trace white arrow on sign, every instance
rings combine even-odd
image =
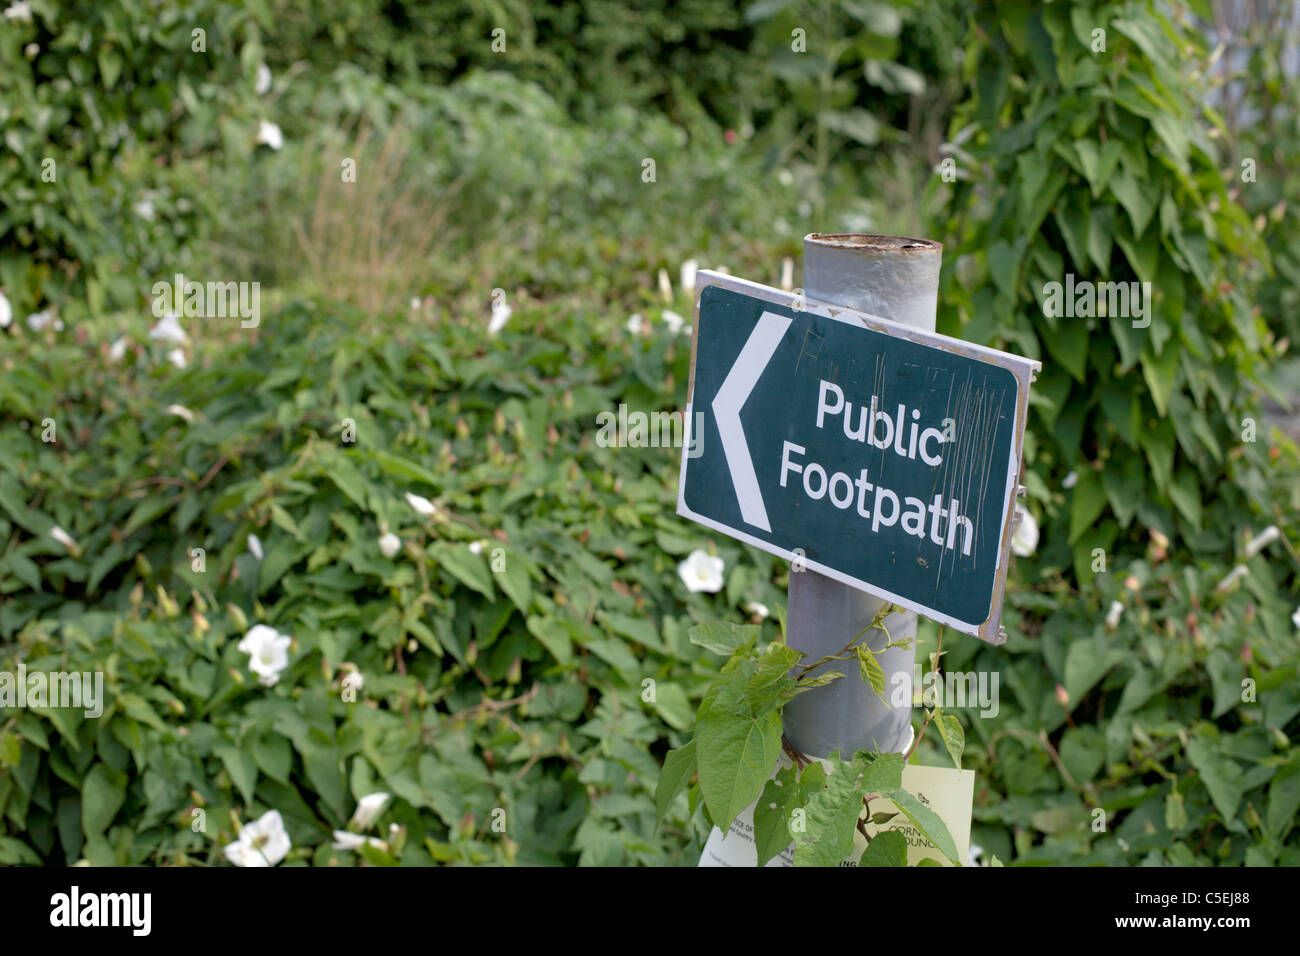
[[[767,532],[771,530],[741,422],[740,412],[766,367],[791,323],[791,319],[764,311],[711,405],[720,434],[722,444],[744,521]]]

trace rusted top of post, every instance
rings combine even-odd
[[[805,237],[805,244],[863,250],[869,250],[874,253],[883,253],[894,252],[907,253],[942,252],[942,244],[928,239],[900,236],[890,236],[867,234],[827,234],[813,233]]]
[[[851,308],[929,331],[935,328],[937,293],[943,248],[941,243],[921,238],[863,234],[830,234],[812,233],[804,238],[804,288],[808,298]]]

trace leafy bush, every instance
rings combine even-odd
[[[51,0],[30,5],[31,21],[6,18],[0,30],[0,87],[7,92],[0,109],[6,147],[0,162],[0,285],[20,317],[52,306],[70,321],[141,302],[155,279],[187,267],[192,246],[204,238],[220,207],[216,196],[202,186],[205,162],[243,162],[253,149],[257,115],[254,87],[261,58],[256,5],[218,0],[202,0],[184,5],[105,4],[87,0]]]
[[[1199,42],[1146,3],[1051,5],[1040,10],[996,2],[975,4],[977,26],[966,53],[973,94],[953,123],[966,143],[968,180],[956,183],[948,233],[958,239],[945,258],[940,328],[972,341],[1003,343],[1045,363],[1034,389],[1026,446],[1026,485],[1047,519],[1039,572],[1063,570],[1085,585],[1094,575],[1095,552],[1140,553],[1149,528],[1201,553],[1224,556],[1242,525],[1261,512],[1273,521],[1259,472],[1271,466],[1243,419],[1258,418],[1249,392],[1272,353],[1241,264],[1268,258],[1244,211],[1228,195],[1180,50]],[[1151,283],[1150,327],[1129,316],[1062,317],[1048,310],[1049,283],[1065,284],[1069,273],[1081,280]],[[1068,496],[1060,493],[1069,472],[1078,478]]]
[[[659,111],[697,100],[705,101],[717,116],[735,112],[750,83],[744,65],[747,34],[736,4],[724,0],[687,0],[681,3],[643,2],[633,5],[610,0],[540,4],[511,0],[486,4],[461,0],[431,4],[394,4],[373,0],[330,0],[309,6],[286,0],[274,0],[270,6],[276,39],[275,62],[283,69],[300,62],[323,76],[346,64],[400,87],[446,84],[472,71],[508,71],[520,79],[543,86],[564,108],[589,121],[613,105]]]
[[[772,249],[797,252],[799,193],[751,154],[727,144],[722,131],[706,117],[694,113],[690,134],[661,115],[614,107],[589,124],[575,124],[547,91],[502,72],[471,72],[448,86],[400,90],[345,66],[315,85],[290,80],[276,93],[285,124],[285,148],[260,158],[255,177],[234,170],[219,189],[229,200],[215,246],[235,271],[286,286],[348,299],[349,270],[367,264],[364,256],[343,263],[348,242],[396,255],[399,236],[408,236],[406,253],[429,238],[431,255],[407,255],[392,282],[390,307],[425,293],[439,297],[473,290],[483,304],[498,286],[512,297],[520,286],[534,296],[563,295],[581,287],[587,295],[612,296],[640,309],[634,292],[663,267],[675,274],[680,261],[697,256],[703,266],[752,262],[757,275],[776,282],[780,264]],[[340,162],[355,158],[357,182],[343,181]]]
[[[381,790],[396,798],[384,821],[405,827],[405,838],[361,851],[373,861],[680,862],[699,848],[678,826],[654,833],[655,750],[689,726],[689,706],[715,669],[684,636],[694,617],[755,599],[774,605],[773,559],[724,543],[717,549],[731,568],[725,596],[691,595],[675,573],[678,557],[705,541],[673,518],[676,451],[594,444],[594,415],[624,399],[635,409],[669,408],[686,371],[687,339],[663,334],[633,339],[591,315],[554,308],[518,308],[500,342],[483,347],[480,319],[368,323],[360,315],[299,305],[264,319],[254,342],[227,343],[218,329],[191,324],[195,356],[184,372],[171,367],[134,322],[134,343],[122,365],[105,361],[106,342],[80,346],[50,332],[0,338],[0,440],[9,451],[0,467],[0,669],[103,671],[108,702],[100,720],[49,708],[0,711],[0,857],[3,861],[192,862],[218,859],[236,818],[279,809],[295,847],[290,860],[325,862],[358,797]],[[259,687],[238,644],[257,622],[294,636],[289,665],[273,688]],[[435,500],[441,515],[426,521],[402,498],[407,491]],[[345,702],[339,680],[354,667],[365,680],[355,703]],[[403,550],[389,560],[377,544],[384,527],[402,538]],[[593,327],[621,343],[603,354],[587,354]],[[57,422],[56,444],[40,441],[43,417]],[[507,812],[505,834],[492,830],[494,808]],[[74,539],[72,550],[50,535],[56,524]],[[263,559],[249,552],[248,534],[259,535]],[[204,808],[207,832],[190,829]]]
[[[1300,600],[1300,561],[1290,543],[1300,533],[1296,446],[1260,433],[1246,441],[1243,418],[1259,418],[1251,396],[1274,353],[1245,275],[1268,258],[1244,211],[1229,197],[1182,52],[1199,41],[1148,3],[1027,6],[997,2],[974,4],[966,64],[972,95],[959,111],[949,151],[963,173],[953,193],[940,313],[940,328],[967,339],[1001,344],[1043,360],[1026,437],[1026,481],[1033,510],[1044,516],[1040,554],[1019,561],[1005,622],[1012,637],[1002,649],[958,641],[946,650],[944,670],[998,672],[1006,689],[998,716],[969,719],[967,755],[979,775],[972,841],[1013,863],[1299,863],[1294,822],[1300,802],[1295,676],[1300,660],[1292,617]],[[1149,281],[1155,295],[1148,329],[1123,316],[1069,318],[1046,314],[1047,282],[1063,282],[1068,272],[1084,280]],[[1248,555],[1246,539],[1275,523],[1286,543]],[[1106,50],[1092,50],[1103,30]]]

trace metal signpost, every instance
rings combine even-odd
[[[710,271],[699,273],[687,421],[696,452],[682,458],[678,514],[790,560],[788,643],[813,657],[834,653],[871,622],[886,602],[905,609],[884,619],[892,639],[915,636],[917,613],[996,645],[1006,638],[999,625],[1009,559],[1029,389],[1040,363],[933,333],[941,254],[939,243],[901,237],[812,235],[805,239],[805,295],[801,296]],[[791,700],[785,710],[785,733],[792,746],[812,756],[869,750],[902,752],[910,740],[910,706],[890,708],[857,678],[855,663],[834,663],[851,676]],[[887,675],[913,674],[914,649],[884,648],[885,635],[877,630],[866,636]]]

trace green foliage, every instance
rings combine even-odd
[[[782,563],[675,518],[676,451],[594,445],[597,411],[676,408],[687,381],[687,341],[664,335],[659,309],[689,313],[689,297],[654,293],[654,274],[689,257],[770,283],[804,231],[899,229],[948,202],[929,234],[947,243],[940,329],[1041,358],[1027,438],[1025,483],[1044,538],[1009,587],[1006,646],[945,645],[944,667],[1001,676],[998,715],[934,706],[918,756],[977,772],[973,842],[1010,863],[1300,864],[1296,607],[1300,602],[1300,469],[1289,443],[1240,433],[1284,335],[1296,340],[1295,92],[1266,31],[1243,77],[1257,124],[1217,117],[1202,99],[1203,44],[1155,4],[878,3],[440,4],[194,2],[161,7],[47,0],[0,26],[0,288],[16,314],[0,345],[0,669],[102,671],[108,700],[101,718],[45,707],[0,710],[0,863],[217,863],[240,825],[278,809],[294,845],[286,863],[694,864],[707,831],[753,801],[760,862],[797,841],[798,862],[839,862],[863,802],[878,792],[935,837],[889,778],[897,758],[862,754],[778,770],[781,706],[824,682],[744,606],[761,600],[784,622]],[[265,310],[256,335],[191,323],[191,366],[179,372],[146,337],[141,304],[157,279],[193,270],[266,282],[264,306],[298,292],[324,299]],[[1045,283],[1077,279],[1152,281],[1152,324],[1044,316]],[[328,244],[331,230],[378,249],[417,247],[389,214],[404,207],[432,238],[407,261],[360,262],[382,280],[384,307],[342,309],[352,252]],[[294,637],[276,686],[260,687],[238,642],[260,622]],[[317,216],[354,149],[362,175],[381,180],[376,208]],[[958,159],[958,185],[915,196],[961,85],[969,86],[944,153]],[[701,546],[727,561],[723,592],[693,595],[676,577],[676,562]],[[363,795],[392,793],[372,846],[332,848]],[[484,338],[489,289],[504,288],[515,313],[498,340]],[[906,848],[888,831],[871,841],[861,865],[901,865]],[[52,306],[69,330],[32,335],[22,317]],[[1269,523],[1286,539],[1248,558],[1243,543]],[[882,692],[878,661],[850,647],[861,678]],[[255,145],[261,119],[284,128],[282,150]],[[433,498],[439,518],[415,515],[404,493]],[[623,332],[629,311],[649,315],[650,335]],[[807,28],[808,54],[791,55],[792,28]],[[403,542],[392,559],[377,544],[385,527]],[[1240,182],[1243,156],[1258,159],[1257,183]],[[264,59],[273,71],[269,94],[254,89]],[[348,674],[365,677],[354,703],[344,692]],[[499,25],[510,55],[490,49]],[[125,361],[106,357],[125,335]]]
[[[1140,549],[1150,528],[1203,552],[1225,553],[1247,514],[1266,505],[1250,489],[1268,463],[1255,444],[1242,444],[1242,419],[1252,414],[1251,388],[1271,350],[1265,327],[1250,301],[1243,263],[1268,258],[1243,209],[1227,194],[1185,49],[1199,49],[1197,37],[1148,3],[1055,4],[1033,9],[1019,3],[976,3],[965,65],[972,93],[954,121],[970,159],[952,197],[950,231],[959,241],[946,254],[939,329],[979,342],[997,343],[1043,361],[1045,367],[1033,390],[1026,446],[1028,495],[1046,517],[1039,572],[1062,571],[1084,585],[1093,577],[1094,548],[1124,555]],[[1070,317],[1053,313],[1049,283],[1066,283],[1068,274],[1087,282],[1150,282],[1150,315]],[[1105,50],[1094,52],[1094,29],[1105,30]],[[1078,483],[1066,493],[1061,482],[1073,470]]]
[[[0,439],[7,451],[0,468],[0,669],[102,671],[107,703],[98,720],[68,709],[0,710],[0,854],[5,862],[219,862],[233,824],[278,809],[294,845],[288,863],[361,857],[332,849],[331,831],[344,828],[360,796],[381,790],[394,796],[382,820],[405,835],[363,855],[398,862],[674,863],[699,851],[676,819],[655,833],[656,742],[677,740],[717,666],[686,638],[694,619],[755,599],[775,605],[774,560],[735,545],[719,548],[729,567],[728,595],[692,595],[676,574],[677,561],[703,541],[671,517],[677,462],[673,449],[606,448],[593,443],[595,414],[628,395],[664,408],[685,374],[686,340],[663,333],[633,340],[611,320],[554,307],[521,307],[497,342],[483,345],[482,319],[371,323],[358,313],[299,305],[265,316],[253,339],[190,321],[194,358],[183,372],[169,365],[140,317],[86,324],[87,342],[16,327],[0,338]],[[257,622],[294,637],[287,667],[273,687],[260,687],[237,644]],[[594,322],[621,344],[594,359],[587,351]],[[106,360],[107,339],[126,326],[131,345],[124,362]],[[409,492],[434,500],[440,512],[424,519],[403,498]],[[401,538],[402,550],[386,559],[377,541],[385,528]],[[365,681],[349,702],[342,677],[357,671]],[[45,417],[55,420],[57,442],[40,440]],[[75,541],[71,550],[50,534],[56,524]],[[248,534],[260,537],[262,560],[248,551]],[[193,412],[193,423],[168,410],[173,403]],[[495,809],[505,810],[505,832],[493,828]],[[202,808],[207,830],[191,829]]]
[[[764,123],[774,161],[789,168],[797,188],[811,199],[817,221],[824,222],[832,204],[854,211],[840,216],[864,216],[858,167],[878,157],[878,146],[912,136],[924,145],[937,137],[935,118],[945,114],[956,91],[955,18],[939,15],[934,5],[914,2],[886,3],[875,0],[757,0],[746,7],[745,20],[756,27],[753,54],[765,62],[771,86],[757,89],[755,112]]]
[[[1229,191],[1251,215],[1262,240],[1270,250],[1273,270],[1261,270],[1257,300],[1263,318],[1277,335],[1288,337],[1293,344],[1300,340],[1300,174],[1291,158],[1300,150],[1300,114],[1294,107],[1300,96],[1300,78],[1284,68],[1288,53],[1300,40],[1300,22],[1286,4],[1259,5],[1237,41],[1249,54],[1239,68],[1229,68],[1221,54],[1213,80],[1223,101],[1220,107],[1224,127],[1223,164],[1235,181]]]
[[[1023,864],[1068,864],[1082,859],[1112,865],[1162,864],[1199,865],[1283,864],[1300,863],[1300,837],[1290,803],[1300,721],[1294,615],[1300,602],[1293,580],[1299,565],[1281,548],[1276,556],[1239,557],[1248,573],[1224,592],[1216,587],[1230,569],[1229,563],[1148,556],[1096,577],[1095,595],[1075,596],[1059,589],[1012,591],[1005,619],[1011,638],[999,649],[945,640],[944,667],[952,671],[997,673],[1001,681],[997,714],[966,710],[962,765],[978,775],[971,841],[1000,858]],[[923,741],[917,752],[926,763],[942,759],[945,747]],[[1113,629],[1102,619],[1113,601],[1121,606]],[[1293,537],[1298,531],[1294,517],[1283,527]]]
[[[540,4],[511,0],[484,3],[462,0],[432,4],[394,4],[373,0],[328,0],[308,6],[288,0],[272,0],[270,7],[277,39],[274,55],[280,67],[301,63],[321,75],[348,63],[398,86],[444,84],[475,70],[506,70],[523,80],[544,87],[569,109],[588,121],[611,104],[660,110],[703,99],[717,115],[734,111],[748,89],[743,25],[737,5],[726,0],[687,0],[671,4],[658,0],[631,5],[613,0]]]
[[[827,679],[810,677],[813,670],[831,660],[844,659],[869,627],[849,641],[842,653],[804,662],[802,654],[778,640],[757,649],[758,628],[711,621],[692,629],[691,641],[729,658],[705,693],[695,721],[695,735],[690,744],[668,754],[655,796],[660,819],[695,775],[699,782],[689,785],[691,814],[695,807],[694,793],[698,792],[710,821],[726,832],[738,813],[755,803],[752,829],[760,867],[795,842],[795,866],[836,866],[852,855],[859,822],[876,796],[892,800],[939,849],[957,863],[955,845],[941,819],[901,789],[902,755],[860,752],[845,760],[836,751],[822,761],[808,761],[798,754],[799,766],[777,766],[783,747],[781,708],[797,695],[825,685]],[[900,859],[887,840],[887,849],[873,855],[868,865],[906,865],[905,851]],[[887,605],[873,624],[878,625],[889,609]],[[796,677],[788,674],[798,664]]]
[[[141,303],[154,279],[187,266],[191,247],[205,237],[220,203],[203,181],[206,164],[248,163],[254,153],[258,114],[254,89],[261,52],[258,5],[227,0],[201,0],[183,5],[108,4],[87,0],[52,0],[31,5],[32,22],[6,19],[0,34],[0,126],[5,130],[0,174],[0,283],[19,317],[53,306],[68,323]],[[195,50],[194,28],[203,29],[205,50]]]

